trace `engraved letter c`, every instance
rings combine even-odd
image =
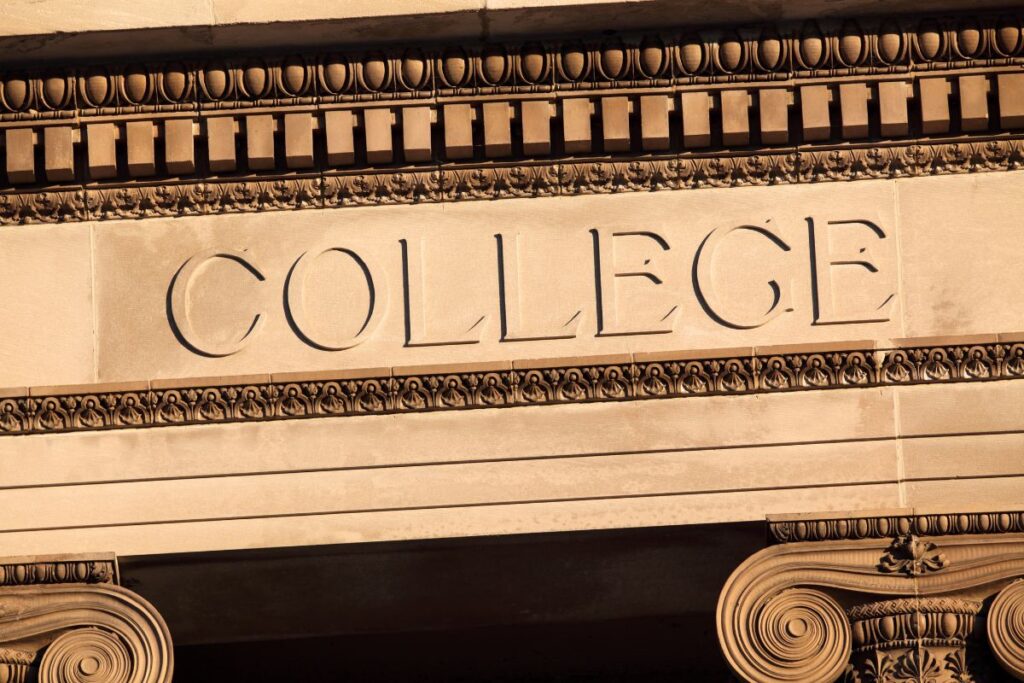
[[[715,229],[706,236],[697,250],[693,264],[692,277],[696,295],[702,307],[711,318],[723,326],[735,329],[753,329],[763,325],[785,312],[791,312],[788,290],[784,290],[777,280],[773,279],[767,283],[772,293],[773,303],[760,318],[749,320],[738,320],[731,316],[727,319],[722,312],[723,307],[720,303],[712,282],[712,259],[717,249],[729,234],[741,231],[748,231],[762,236],[779,249],[785,252],[790,251],[790,247],[778,236],[766,228],[753,225],[742,225],[725,229]]]
[[[258,281],[263,282],[265,278],[261,272],[247,260],[245,252],[229,249],[209,249],[196,254],[184,262],[172,278],[168,289],[166,303],[166,313],[170,327],[179,343],[198,355],[214,358],[229,356],[241,350],[261,325],[262,321],[262,313],[255,313],[247,329],[236,340],[223,342],[200,341],[193,326],[189,313],[193,281],[203,265],[215,259],[222,259],[240,266]]]

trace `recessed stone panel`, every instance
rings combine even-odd
[[[898,231],[892,182],[866,182],[842,186],[747,188],[637,195],[519,199],[493,203],[468,203],[151,220],[143,230],[135,221],[95,224],[99,378],[106,381],[588,356],[653,351],[706,350],[783,344],[893,338],[903,336],[897,256]]]

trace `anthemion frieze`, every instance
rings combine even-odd
[[[844,388],[861,388],[929,383],[941,384],[1024,378],[1024,343],[980,343],[893,349],[836,350],[711,358],[682,357],[675,361],[670,353],[611,363],[596,357],[586,364],[531,367],[529,361],[508,369],[482,363],[480,368],[404,368],[393,374],[353,373],[292,373],[278,380],[246,382],[246,378],[223,377],[213,383],[161,381],[34,390],[21,397],[8,390],[0,401],[0,435],[271,420],[576,403],[787,392]],[[772,533],[778,538],[814,537],[823,533],[773,526]]]

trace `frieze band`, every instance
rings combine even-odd
[[[782,392],[914,384],[1006,380],[1024,377],[1024,343],[1007,342],[906,348],[793,353],[716,358],[553,365],[496,370],[432,372],[386,376],[328,379],[321,376],[255,383],[234,383],[228,378],[213,384],[166,388],[147,384],[129,389],[91,390],[86,386],[54,392],[8,391],[0,403],[0,435],[11,435],[220,423],[595,402]]]

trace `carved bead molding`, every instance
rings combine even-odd
[[[570,38],[512,44],[421,46],[313,54],[248,56],[138,64],[50,67],[0,74],[0,224],[172,216],[248,211],[816,181],[1012,169],[1021,166],[1020,139],[1011,132],[1024,127],[1024,37],[1021,14],[887,18],[694,31],[683,28],[634,35]]]
[[[48,560],[34,558],[30,560],[0,559],[0,587],[23,585],[74,583],[118,583],[117,566],[113,557],[104,557],[84,556],[82,557],[65,557]]]
[[[116,564],[112,556],[70,556],[66,558],[48,558],[0,560],[4,581],[0,582],[0,683],[170,683],[173,671],[173,654],[169,632],[161,617],[152,606],[139,596],[115,584]]]
[[[906,538],[910,536],[1012,533],[1024,533],[1024,512],[983,512],[915,514],[911,509],[900,513],[872,517],[842,516],[831,516],[820,519],[805,518],[793,519],[769,518],[768,526],[771,542],[778,543],[837,540]]]
[[[678,361],[659,353],[657,361],[638,356],[629,361],[554,364],[531,368],[528,362],[509,369],[471,370],[456,366],[447,372],[435,368],[421,374],[404,369],[402,374],[359,376],[350,370],[331,380],[318,371],[306,379],[289,372],[286,381],[234,382],[229,376],[215,383],[194,384],[162,381],[33,389],[12,389],[0,391],[0,436],[132,428],[471,409],[801,391],[920,384],[1024,379],[1024,343],[1009,342],[903,348],[789,353],[700,358],[681,354]],[[779,527],[777,532],[782,538],[807,532]]]
[[[795,682],[898,683],[984,683],[1024,679],[1024,581],[1024,533],[980,534],[973,535],[888,538],[787,543],[766,548],[749,558],[731,576],[720,594],[717,612],[718,636],[723,653],[739,680],[755,683]],[[942,557],[940,561],[919,571],[892,571],[885,562],[896,547],[905,547],[912,556]]]

